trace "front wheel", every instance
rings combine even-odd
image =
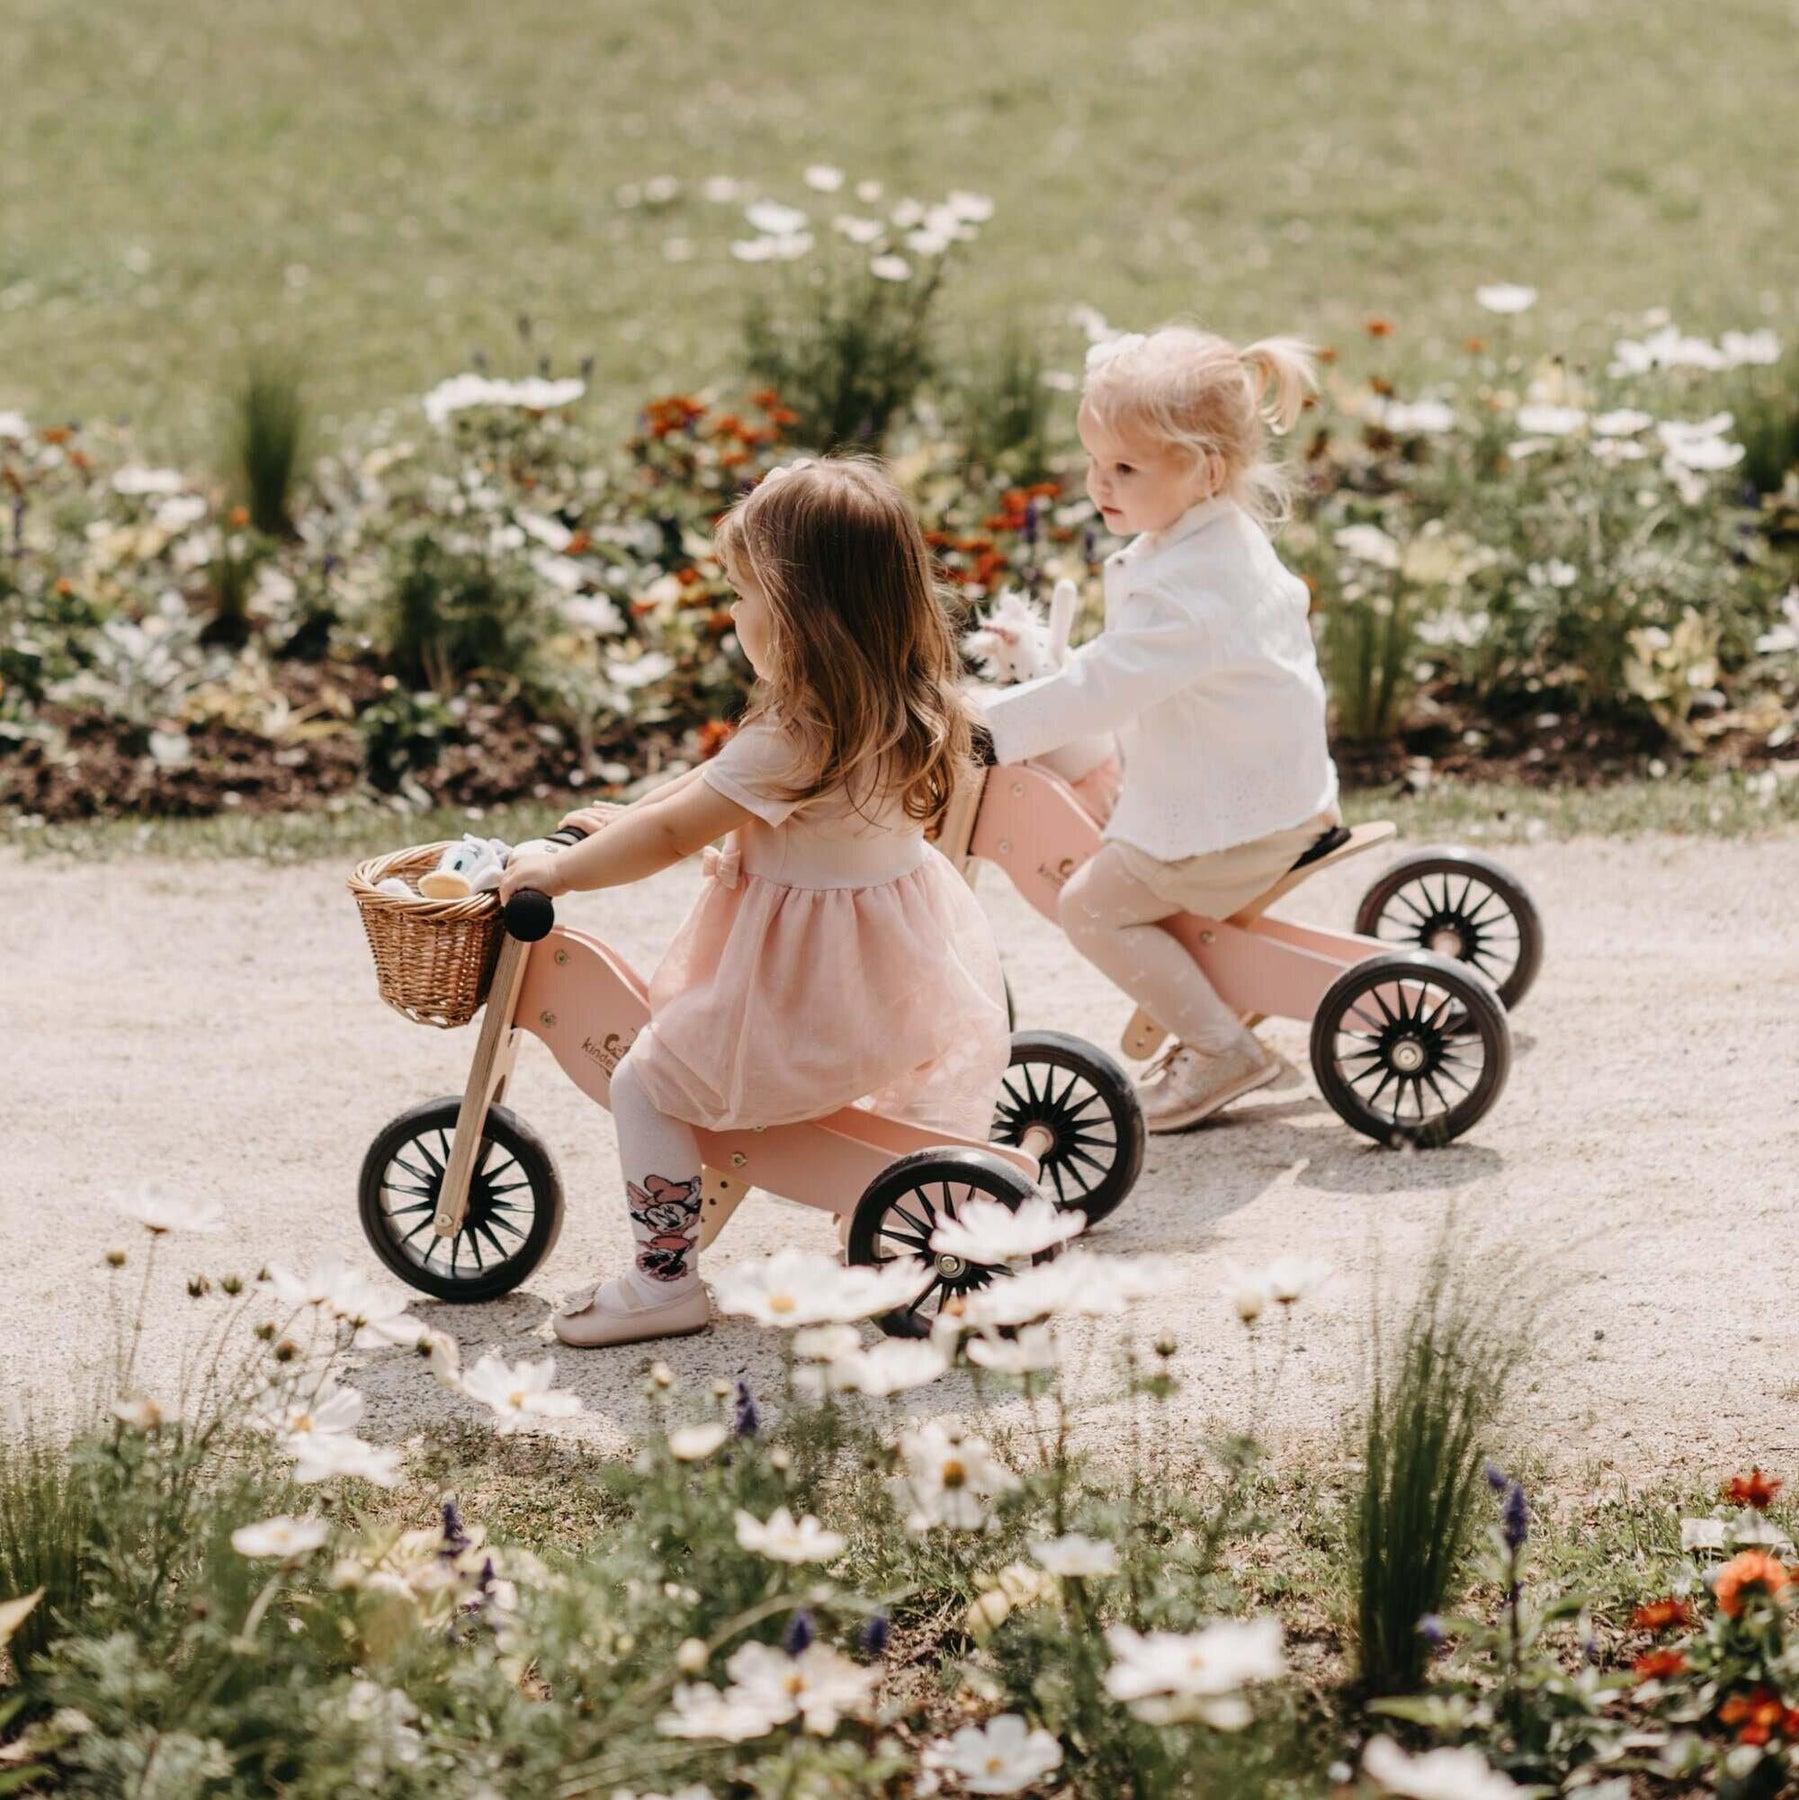
[[[437,1207],[461,1103],[449,1096],[413,1108],[394,1119],[372,1142],[363,1162],[359,1191],[360,1217],[365,1234],[379,1259],[406,1284],[437,1298],[457,1302],[487,1301],[511,1291],[527,1278],[550,1252],[561,1229],[564,1202],[559,1178],[546,1144],[508,1108],[490,1105],[461,1230],[449,1238],[435,1232]]]
[[[1055,1031],[1015,1032],[1009,1064],[989,1136],[992,1141],[1022,1148],[1033,1131],[1049,1140],[1039,1152],[1041,1188],[1053,1191],[1060,1206],[1081,1211],[1090,1226],[1111,1214],[1129,1194],[1141,1172],[1146,1142],[1145,1126],[1134,1086],[1115,1060],[1081,1038]]]
[[[1508,1016],[1490,984],[1463,964],[1420,951],[1374,956],[1348,970],[1328,989],[1312,1021],[1311,1063],[1323,1097],[1352,1128],[1393,1147],[1436,1147],[1456,1138],[1484,1116],[1503,1090],[1510,1067],[1511,1039]]]
[[[1497,861],[1470,850],[1448,847],[1421,850],[1402,857],[1377,880],[1364,897],[1355,916],[1355,932],[1398,948],[1422,949],[1472,966],[1493,985],[1507,1010],[1515,1009],[1535,981],[1543,954],[1543,930],[1539,914],[1524,885]]]
[[[979,1264],[933,1251],[929,1242],[940,1221],[958,1219],[962,1207],[975,1197],[996,1200],[1014,1212],[1038,1191],[1010,1164],[988,1152],[960,1149],[918,1151],[895,1162],[871,1183],[857,1205],[848,1227],[847,1258],[852,1265],[870,1266],[911,1259],[919,1265],[919,1291],[910,1304],[887,1313],[876,1321],[889,1336],[926,1337],[944,1305],[1011,1272],[1008,1267]]]

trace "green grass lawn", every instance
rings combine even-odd
[[[324,411],[345,418],[415,393],[484,346],[516,364],[515,314],[534,315],[560,363],[596,355],[601,403],[623,414],[642,394],[729,374],[749,271],[727,257],[737,211],[699,198],[696,182],[726,172],[828,216],[845,197],[806,196],[798,171],[817,159],[929,199],[955,185],[992,192],[1000,211],[954,280],[945,313],[951,355],[968,352],[1012,318],[1041,326],[1083,300],[1130,324],[1190,309],[1235,335],[1294,330],[1349,346],[1370,314],[1395,321],[1383,358],[1401,369],[1492,325],[1468,298],[1477,280],[1520,279],[1544,290],[1525,335],[1596,349],[1619,317],[1659,304],[1707,330],[1789,317],[1799,266],[1790,210],[1799,121],[1792,99],[1793,12],[1785,0],[1341,0],[1213,0],[1209,3],[952,0],[796,5],[790,0],[507,0],[181,0],[6,0],[0,47],[0,403],[44,419],[104,412],[133,418],[159,446],[203,450],[219,386],[256,339],[303,351]],[[669,173],[685,184],[667,207],[621,208],[617,188]],[[668,261],[668,239],[690,239],[692,260]]]

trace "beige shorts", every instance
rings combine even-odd
[[[1111,846],[1130,875],[1173,908],[1211,918],[1226,919],[1275,884],[1319,837],[1339,821],[1334,809],[1302,825],[1222,850],[1170,862],[1159,860],[1122,841],[1112,840]]]

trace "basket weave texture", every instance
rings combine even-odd
[[[441,842],[397,851],[360,863],[348,879],[375,961],[381,998],[412,1021],[448,1029],[468,1023],[486,998],[500,947],[502,928],[498,897],[489,893],[458,900],[405,899],[376,891],[381,880],[397,875],[412,882],[435,867],[447,844]]]

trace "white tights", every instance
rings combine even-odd
[[[693,1126],[659,1113],[645,1093],[627,1055],[612,1074],[610,1093],[621,1166],[637,1248],[634,1268],[624,1279],[640,1299],[649,1304],[666,1302],[692,1291],[698,1285],[697,1244],[701,1212],[702,1162]]]

